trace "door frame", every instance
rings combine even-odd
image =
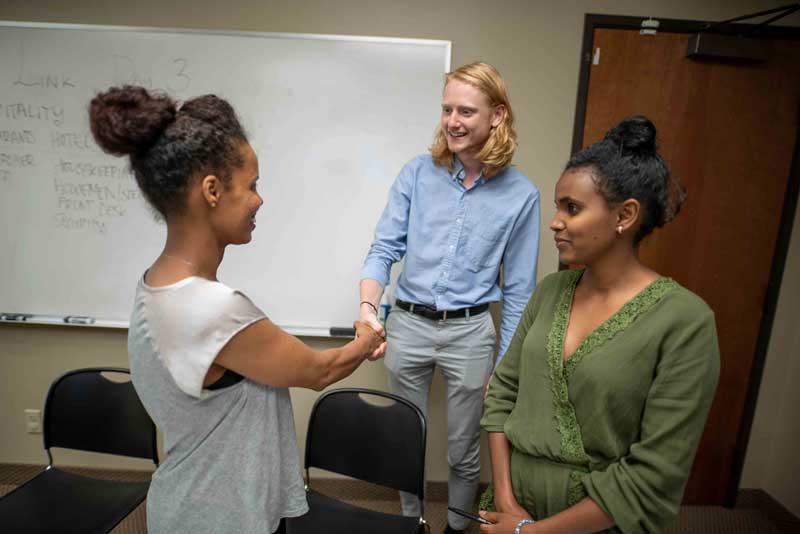
[[[782,279],[800,192],[800,123],[795,132],[795,143],[776,244],[770,270],[770,274],[764,301],[751,374],[749,379],[741,425],[735,444],[732,474],[723,506],[734,507],[742,472],[760,387]],[[641,22],[653,18],[660,22],[658,31],[689,34],[700,32],[714,22],[670,19],[592,14],[586,14],[580,60],[580,68],[572,144],[572,155],[582,148],[589,89],[589,79],[594,48],[594,29],[621,29],[636,30],[641,28]],[[800,40],[800,27],[766,26],[758,29],[753,35],[773,39]],[[714,32],[735,35],[756,27],[756,25],[727,23],[715,27]]]

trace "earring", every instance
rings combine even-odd
[[[217,204],[216,202],[211,202],[211,204],[210,204],[212,208],[215,208]]]
[[[618,235],[621,235],[623,231],[623,229],[622,225],[618,225],[620,226],[617,226],[616,231]]]

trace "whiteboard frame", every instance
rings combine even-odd
[[[168,33],[227,36],[259,38],[316,40],[420,45],[425,46],[442,46],[444,53],[443,76],[451,70],[452,41],[446,40],[328,34],[269,32],[191,28],[184,28],[82,24],[0,20],[0,28],[55,29],[62,30],[135,32]],[[329,327],[309,327],[293,325],[278,325],[283,330],[295,336],[312,337],[339,337],[331,335]],[[89,325],[60,323],[56,326],[86,328],[100,328],[129,329],[129,322],[123,321],[98,320]],[[15,321],[0,319],[0,324],[23,325],[55,325],[50,321],[39,321],[35,320]],[[347,328],[350,325],[331,325]]]
[[[248,31],[242,30],[224,30],[189,28],[146,27],[60,23],[0,20],[0,27],[11,27],[35,29],[53,29],[91,31],[147,32],[160,33],[178,33],[263,38],[319,40],[381,43],[390,44],[405,44],[444,47],[445,57],[443,75],[450,71],[451,65],[452,42],[448,40],[367,36],[328,34],[293,33]]]
[[[26,325],[51,326],[71,328],[89,328],[87,329],[102,328],[120,329],[127,330],[130,322],[124,321],[98,320],[91,324],[66,323],[59,321],[30,319],[22,321],[12,320],[0,319],[0,325],[4,324],[13,325]],[[340,338],[339,337],[349,338],[350,336],[333,335],[329,328],[321,327],[311,327],[291,325],[278,325],[281,329],[294,336],[309,337]],[[348,328],[348,326],[342,325],[341,327]]]

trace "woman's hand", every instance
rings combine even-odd
[[[529,512],[519,504],[510,486],[506,487],[505,485],[498,485],[494,487],[494,503],[497,512],[531,518]]]
[[[519,504],[512,495],[506,502],[496,500],[495,505],[498,512],[514,516],[518,516],[521,518],[531,518],[530,514]]]
[[[490,512],[481,511],[480,516],[492,522],[492,525],[487,525],[481,524],[480,527],[481,532],[492,534],[514,534],[516,527],[520,520],[530,518],[529,514],[522,509],[524,515],[520,515],[516,513]],[[522,532],[526,534],[533,532],[533,524],[523,525]]]
[[[367,321],[357,320],[353,325],[356,330],[356,339],[360,341],[364,342],[364,350],[366,354],[366,358],[373,361],[381,357],[385,351],[386,343],[382,335],[382,327],[380,332],[376,331]]]

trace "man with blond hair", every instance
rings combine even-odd
[[[396,303],[386,325],[387,343],[385,361],[391,391],[414,402],[425,414],[433,369],[440,367],[446,387],[448,428],[449,506],[466,510],[473,509],[480,473],[479,426],[484,388],[492,372],[496,339],[494,323],[488,310],[490,302],[503,301],[498,364],[507,347],[535,284],[539,233],[539,192],[529,179],[509,165],[517,145],[512,113],[505,84],[496,69],[485,63],[472,63],[447,74],[443,94],[441,120],[430,152],[407,163],[395,180],[362,269],[360,285],[360,318],[380,329],[376,314],[393,263],[406,258],[395,292]],[[419,515],[420,505],[415,495],[401,494],[404,515]],[[446,534],[466,529],[469,520],[450,512]]]

